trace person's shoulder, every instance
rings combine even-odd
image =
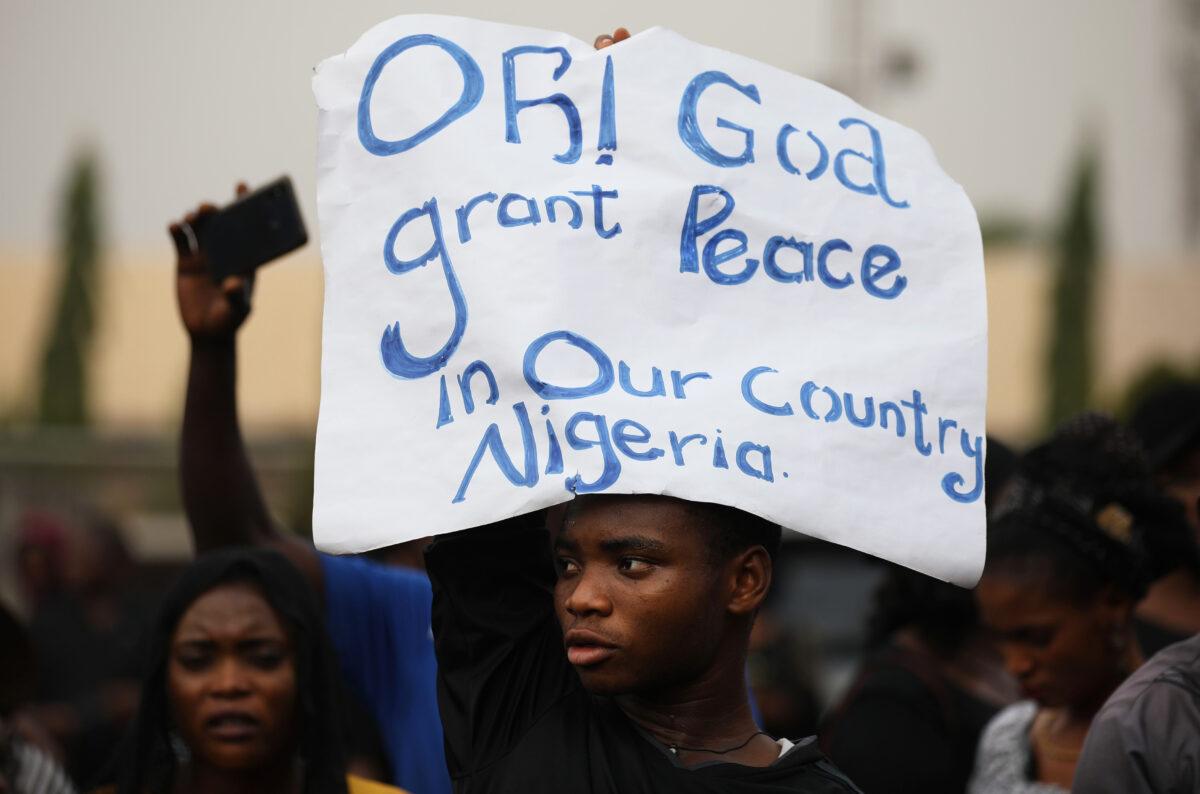
[[[1006,739],[1019,736],[1026,739],[1030,727],[1038,711],[1037,703],[1032,700],[1022,700],[1009,705],[999,711],[990,721],[984,731],[981,741]]]
[[[428,578],[423,572],[413,569],[385,564],[358,556],[318,553],[327,588],[350,582],[368,586],[393,588],[424,592],[430,591]]]
[[[1157,654],[1116,690],[1093,720],[1081,754],[1076,774],[1076,784],[1080,791],[1193,791],[1200,779],[1200,697],[1200,640],[1194,639],[1170,646]]]
[[[852,706],[867,703],[883,703],[897,705],[920,711],[940,710],[939,698],[949,687],[944,678],[932,670],[919,669],[900,654],[879,653],[865,665],[845,701],[845,705]]]
[[[32,744],[26,742],[17,737],[11,737],[11,741],[6,742],[12,768],[14,790],[20,792],[35,791],[39,794],[75,794],[76,788],[65,772],[49,754]]]
[[[988,724],[980,738],[974,769],[968,788],[969,794],[1011,794],[1018,791],[1028,794],[1037,794],[1062,791],[1048,784],[1032,783],[1025,778],[1031,752],[1029,732],[1038,711],[1037,702],[1024,699],[1002,709]]]
[[[790,742],[772,768],[779,771],[794,770],[798,776],[794,780],[794,790],[811,794],[832,794],[836,792],[851,792],[855,794],[861,794],[860,789],[818,748],[817,737],[811,736],[804,739]]]
[[[1184,688],[1194,693],[1200,693],[1200,633],[1190,638],[1163,649],[1146,664],[1155,666],[1155,674],[1151,684],[1169,684]]]
[[[987,725],[980,737],[976,762],[976,772],[988,778],[1002,777],[1013,769],[1023,768],[1029,753],[1029,731],[1037,712],[1037,703],[1031,700],[1023,700],[1012,704],[1000,710]]]
[[[864,687],[872,688],[883,687],[892,690],[907,690],[914,691],[922,688],[924,676],[915,669],[917,665],[910,660],[911,655],[889,649],[882,652],[878,652],[868,659],[861,674],[861,680]]]
[[[1094,720],[1095,724],[1126,720],[1132,714],[1155,710],[1157,705],[1182,698],[1194,702],[1200,694],[1200,634],[1189,639],[1169,646],[1160,651],[1126,679],[1109,698]]]
[[[347,775],[347,786],[349,794],[409,794],[406,790],[386,784],[354,776],[355,775]]]

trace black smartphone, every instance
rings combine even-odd
[[[197,235],[207,257],[212,278],[218,283],[229,275],[244,275],[253,272],[256,268],[304,245],[308,238],[290,178],[283,176],[246,194],[207,218]]]

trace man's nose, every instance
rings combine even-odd
[[[567,612],[577,617],[592,615],[606,616],[612,613],[612,603],[602,580],[602,576],[595,572],[584,568],[575,581],[575,585],[566,598],[565,607]]]

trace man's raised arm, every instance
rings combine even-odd
[[[176,286],[181,319],[189,337],[191,352],[181,444],[180,470],[183,499],[197,553],[232,545],[271,545],[287,555],[308,577],[320,583],[320,566],[314,551],[307,543],[278,531],[270,516],[253,471],[241,436],[236,403],[236,334],[249,313],[253,277],[229,276],[218,284],[210,276],[206,253],[199,243],[199,232],[217,209],[206,203],[169,228],[177,253]],[[238,196],[246,193],[245,185],[238,185]]]

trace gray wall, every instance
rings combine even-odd
[[[1184,253],[1181,93],[1176,74],[1181,43],[1175,0],[810,0],[722,3],[673,0],[611,0],[605,4],[447,0],[436,4],[371,0],[346,3],[257,0],[67,2],[63,0],[0,0],[0,246],[44,247],[52,238],[54,203],[69,154],[84,141],[101,152],[107,177],[108,213],[115,242],[128,246],[165,245],[162,226],[201,196],[221,200],[239,175],[255,182],[291,171],[313,217],[315,110],[308,79],[316,62],[345,49],[366,28],[395,14],[434,11],[562,30],[584,39],[620,23],[636,30],[661,23],[705,44],[720,46],[847,89],[877,110],[915,128],[931,140],[946,170],[966,187],[980,211],[1042,222],[1056,213],[1077,148],[1087,133],[1098,143],[1106,178],[1103,205],[1110,252],[1135,263]],[[908,81],[885,69],[897,51],[915,54],[916,72]]]

